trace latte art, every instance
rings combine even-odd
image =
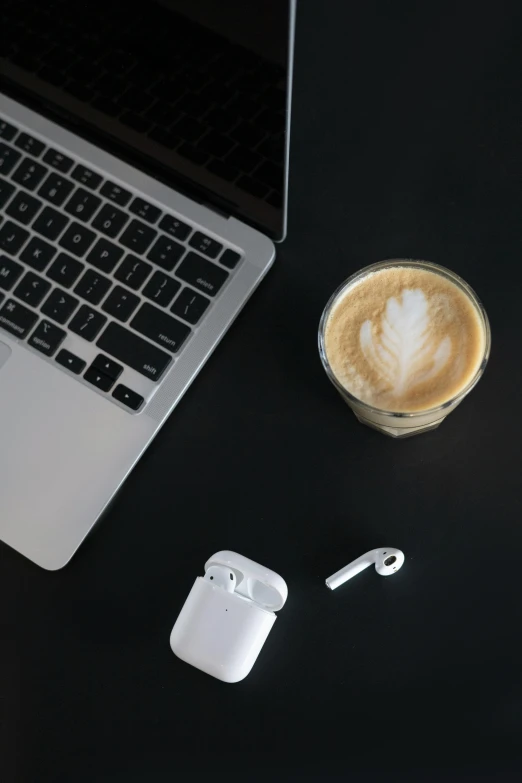
[[[484,351],[484,332],[477,309],[466,293],[445,277],[434,272],[410,266],[395,266],[370,273],[344,291],[332,308],[325,328],[325,349],[331,369],[341,384],[358,399],[380,409],[401,412],[412,412],[437,407],[453,397],[469,383],[479,368]]]
[[[413,290],[405,289],[402,295],[402,302],[393,297],[388,299],[378,335],[374,335],[375,329],[373,323],[368,320],[364,322],[360,330],[360,342],[363,353],[376,372],[390,387],[396,396],[402,395],[406,388],[415,386],[437,375],[450,359],[452,345],[451,339],[447,336],[439,340],[439,336],[433,333],[428,312],[428,303],[422,290],[418,289]]]

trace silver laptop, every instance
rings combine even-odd
[[[156,0],[132,6],[123,0],[49,0],[3,0],[1,18],[5,44],[0,57],[0,275],[0,539],[42,567],[53,570],[65,565],[93,526],[274,261],[274,241],[285,237],[294,6],[293,0]]]

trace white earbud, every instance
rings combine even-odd
[[[378,574],[385,576],[393,574],[401,568],[405,559],[403,552],[399,549],[387,547],[375,549],[368,552],[326,579],[326,584],[332,591],[374,563]]]
[[[205,579],[211,582],[215,586],[221,587],[227,592],[232,593],[235,591],[236,583],[236,577],[233,571],[225,566],[215,565],[208,568],[205,574]]]

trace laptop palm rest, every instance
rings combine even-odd
[[[130,414],[33,353],[17,345],[12,348],[0,342],[0,388],[0,432],[2,440],[0,471],[2,490],[0,497],[0,538],[44,568],[55,570],[65,565],[105,506],[137,460],[154,433],[155,423],[146,416]],[[24,412],[13,417],[14,411]]]

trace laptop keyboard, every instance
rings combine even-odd
[[[131,410],[139,410],[145,402],[143,396],[118,381],[127,366],[156,384],[187,343],[242,258],[240,254],[173,214],[168,213],[74,160],[7,122],[0,119],[0,327],[56,363]],[[61,346],[70,332],[95,345],[101,350],[90,364]]]

